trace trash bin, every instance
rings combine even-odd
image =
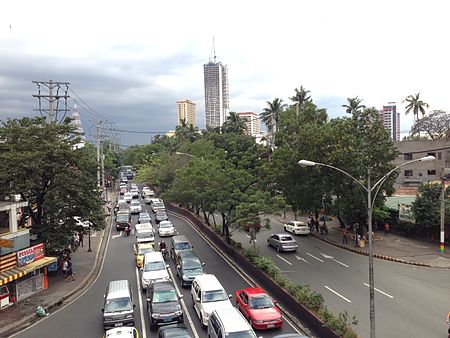
[[[361,240],[363,239],[359,240],[359,246],[360,248],[364,248],[365,244],[365,240]]]

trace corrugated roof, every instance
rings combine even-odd
[[[412,195],[404,195],[400,196],[395,196],[387,197],[386,199],[385,206],[390,209],[397,210],[398,210],[398,204],[403,204],[410,205],[415,201],[417,197]]]

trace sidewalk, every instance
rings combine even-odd
[[[408,264],[441,268],[450,268],[450,246],[447,245],[444,255],[439,253],[439,243],[433,243],[418,239],[414,239],[391,233],[385,237],[384,231],[378,231],[374,233],[373,250],[375,258],[399,262]],[[333,221],[326,221],[329,231],[327,235],[321,235],[316,232],[311,233],[310,235],[334,245],[359,254],[368,255],[368,243],[362,248],[356,246],[355,240],[353,234],[349,234],[348,243],[347,245],[342,244],[343,240],[342,230],[337,219],[333,218]],[[285,218],[280,216],[276,217],[270,217],[272,222],[276,222],[282,224],[293,219],[292,215],[288,213]],[[298,219],[307,222],[307,217],[298,217]]]
[[[73,265],[73,270],[76,274],[76,281],[65,281],[58,272],[49,274],[48,279],[48,289],[37,293],[17,304],[0,311],[0,338],[7,337],[17,332],[39,320],[35,312],[37,306],[41,305],[47,312],[51,312],[61,305],[67,303],[74,298],[88,286],[95,278],[100,265],[96,263],[101,261],[103,254],[106,241],[103,241],[104,236],[109,232],[110,222],[109,215],[106,219],[106,225],[105,229],[97,232],[91,231],[91,252],[88,252],[88,236],[84,236],[84,246],[79,248],[71,254]],[[113,195],[110,200],[114,201]]]

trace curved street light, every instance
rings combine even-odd
[[[387,173],[376,182],[375,184],[371,185],[370,167],[367,170],[367,187],[357,179],[347,172],[339,168],[327,164],[315,162],[307,160],[301,160],[297,163],[302,167],[323,166],[336,170],[344,174],[352,179],[362,187],[367,193],[367,204],[368,226],[369,256],[369,301],[370,311],[369,315],[370,323],[370,337],[375,338],[375,311],[374,288],[373,252],[372,220],[372,213],[375,200],[382,184],[392,173],[402,167],[415,162],[423,162],[435,160],[434,156],[430,155],[406,162],[396,167]],[[376,190],[372,201],[372,192],[376,187]]]

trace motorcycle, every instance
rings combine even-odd
[[[128,227],[125,227],[124,232],[125,236],[129,236],[131,231],[131,227],[130,226],[126,226]]]
[[[167,254],[167,249],[165,248],[161,248],[160,251],[162,253],[164,260],[166,258]]]

